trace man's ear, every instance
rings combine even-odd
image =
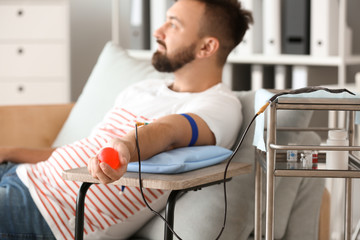
[[[218,51],[219,47],[219,41],[217,38],[211,37],[205,37],[201,42],[200,50],[199,50],[198,54],[197,54],[199,58],[209,57],[213,55]]]

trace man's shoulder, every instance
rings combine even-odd
[[[235,93],[226,85],[222,83],[220,83],[216,85],[204,92],[203,97],[213,97],[230,99],[236,102],[239,102],[239,100]]]

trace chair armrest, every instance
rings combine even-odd
[[[0,146],[11,146],[34,147],[50,147],[68,116],[74,104],[47,105],[2,106],[0,106]]]
[[[218,164],[182,173],[174,174],[142,173],[142,184],[144,188],[149,188],[167,190],[180,190],[197,188],[200,186],[208,186],[216,182],[223,181],[224,177],[224,170],[227,162],[223,162]],[[101,182],[91,176],[86,167],[75,168],[62,171],[62,177],[64,180],[73,181],[93,183],[99,183]],[[233,162],[229,166],[227,173],[227,179],[240,175],[252,173],[252,165],[247,163]],[[127,172],[119,179],[111,184],[135,187],[139,187],[139,178],[138,172]]]

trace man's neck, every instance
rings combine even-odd
[[[218,68],[212,68],[208,69],[199,67],[191,66],[185,66],[181,69],[180,69],[174,73],[175,79],[173,84],[170,88],[174,91],[181,92],[201,92],[206,90],[214,86],[222,81],[222,69]]]

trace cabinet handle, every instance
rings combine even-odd
[[[19,88],[17,89],[19,93],[21,93],[25,91],[25,90],[24,86],[21,85],[17,87]]]
[[[24,11],[21,9],[20,9],[17,11],[17,15],[20,17],[24,15]]]
[[[21,47],[19,47],[17,51],[19,55],[25,54],[24,53],[24,49]]]

